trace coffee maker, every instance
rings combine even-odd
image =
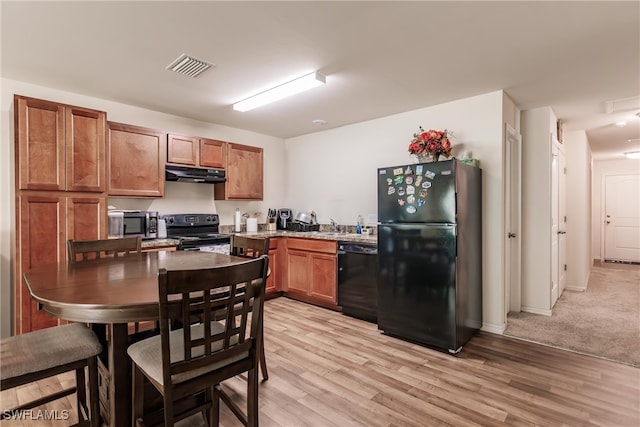
[[[287,230],[287,224],[294,220],[293,213],[292,209],[288,208],[282,208],[278,209],[276,218],[277,224],[277,229],[283,230]]]

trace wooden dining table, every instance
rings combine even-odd
[[[24,273],[24,279],[32,298],[39,303],[46,312],[61,319],[92,324],[101,339],[106,350],[102,356],[108,369],[108,425],[118,427],[131,425],[131,362],[127,354],[127,348],[130,342],[128,331],[128,322],[152,321],[159,319],[158,304],[159,300],[157,272],[161,269],[201,269],[227,265],[246,261],[246,258],[214,253],[195,251],[160,251],[115,258],[108,258],[73,264],[63,263],[44,265]]]

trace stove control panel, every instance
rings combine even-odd
[[[163,216],[166,222],[167,226],[171,227],[176,226],[182,226],[199,227],[217,225],[219,224],[219,216],[216,214],[168,214]]]

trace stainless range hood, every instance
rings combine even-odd
[[[224,170],[218,169],[204,169],[200,168],[166,165],[165,168],[165,181],[201,183],[210,184],[221,183],[226,181],[226,175]]]

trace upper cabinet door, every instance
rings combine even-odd
[[[36,190],[103,192],[105,188],[106,165],[105,160],[105,130],[106,116],[104,112],[87,109],[46,101],[16,96],[17,122],[17,147],[16,154],[19,158],[19,189]]]
[[[216,200],[263,200],[263,150],[262,148],[231,143],[227,143],[227,163],[226,172],[227,180],[225,183],[215,184],[214,196]]]
[[[226,166],[226,142],[203,138],[191,137],[174,134],[168,134],[167,143],[167,162],[181,165],[208,168],[224,169]]]
[[[67,106],[65,113],[66,157],[66,191],[99,192],[104,192],[106,188],[105,180],[106,172],[105,140],[106,136],[106,113],[82,108]]]
[[[167,162],[180,164],[184,165],[195,166],[198,164],[198,140],[197,138],[174,134],[168,134],[167,147]]]
[[[199,164],[201,167],[226,169],[226,142],[216,140],[201,138],[199,142],[200,153],[200,160]]]
[[[109,148],[109,169],[110,173],[108,194],[112,196],[155,197],[164,197],[166,146],[167,134],[161,131],[123,124],[108,122]]]
[[[16,116],[16,154],[19,166],[18,189],[41,190],[65,190],[65,155],[64,106],[56,103],[16,96],[14,106],[17,111]]]

